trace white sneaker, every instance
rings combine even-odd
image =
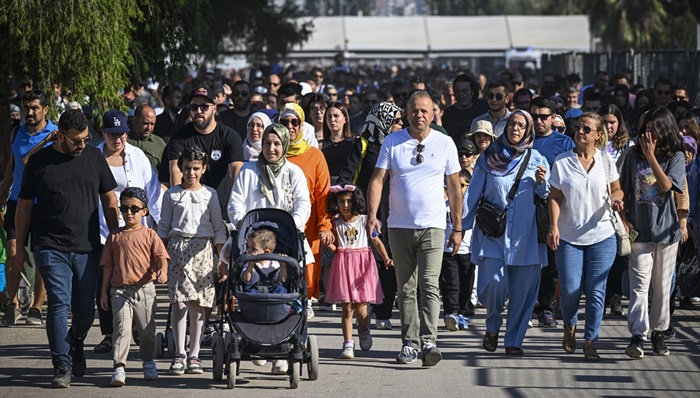
[[[153,381],[158,380],[158,374],[156,364],[154,360],[149,360],[151,361],[144,361],[143,363],[144,379],[148,381]]]
[[[253,365],[258,366],[264,366],[267,362],[267,360],[263,359],[256,359],[252,361]]]
[[[288,361],[286,360],[275,360],[273,363],[272,370],[272,374],[279,375],[283,375],[287,374],[288,368]]]
[[[312,304],[310,299],[308,302],[307,300],[308,305],[307,306],[307,319],[310,319],[314,317],[315,315],[315,313],[312,307]]]
[[[411,346],[407,345],[403,345],[401,350],[399,354],[396,359],[397,362],[403,364],[407,364],[411,363],[416,360],[418,356],[418,352]]]
[[[354,359],[354,344],[352,343],[344,343],[343,345],[343,349],[339,357],[341,359]]]
[[[125,369],[122,367],[118,367],[116,368],[115,368],[113,373],[110,385],[113,387],[121,387],[125,385],[126,376],[125,373]]]
[[[450,331],[457,331],[458,329],[458,318],[456,314],[449,314],[444,317],[444,323],[446,328]]]
[[[533,328],[533,324],[531,319],[529,320],[528,321],[528,328]]]
[[[698,303],[696,302],[700,302],[700,297],[691,297],[691,302]]]

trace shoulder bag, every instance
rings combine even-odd
[[[631,255],[631,241],[623,223],[619,213],[613,210],[611,201],[612,199],[610,187],[610,165],[607,158],[606,158],[603,153],[602,158],[606,176],[607,203],[611,212],[611,221],[615,231],[617,243],[617,254],[622,257]]]
[[[487,201],[482,197],[479,203],[476,213],[476,223],[486,236],[497,238],[504,234],[507,218],[507,206],[503,209]],[[529,162],[530,156],[529,151],[520,167],[513,185],[510,190],[507,198],[509,202],[513,200],[519,186],[522,177]]]

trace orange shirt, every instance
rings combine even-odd
[[[328,196],[330,187],[330,176],[327,164],[323,153],[315,147],[311,147],[304,153],[300,155],[292,157],[288,157],[287,160],[298,166],[303,170],[306,177],[310,193],[311,208],[311,215],[306,225],[305,232],[310,243],[319,239],[317,234],[321,231],[331,231],[331,220],[330,215],[326,213]]]
[[[145,226],[137,230],[127,230],[120,228],[110,233],[105,244],[100,262],[100,266],[110,266],[114,268],[110,282],[111,286],[120,287],[127,285],[145,284],[156,279],[155,260],[160,259],[170,259],[164,244],[155,231]]]

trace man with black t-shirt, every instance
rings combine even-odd
[[[479,87],[475,80],[465,74],[457,76],[454,80],[453,89],[455,100],[455,104],[445,109],[442,118],[442,125],[452,138],[456,145],[461,145],[462,135],[469,132],[470,127],[474,118],[488,111],[488,106],[484,100],[479,99]]]
[[[99,230],[98,207],[102,203],[106,220],[110,230],[118,228],[118,214],[117,199],[113,190],[117,185],[104,157],[98,149],[87,144],[90,138],[87,119],[80,110],[68,110],[61,115],[58,126],[57,140],[50,146],[42,149],[30,158],[26,165],[16,213],[17,246],[16,263],[21,265],[29,260],[25,247],[27,233],[31,224],[33,249],[37,266],[44,279],[48,295],[47,331],[54,369],[52,387],[65,388],[70,386],[71,374],[81,378],[85,374],[86,364],[83,349],[84,340],[93,323],[95,308],[95,293],[101,247]],[[72,326],[68,328],[68,311],[72,311]]]
[[[244,80],[239,80],[234,83],[232,88],[231,97],[234,106],[233,109],[226,110],[220,113],[222,123],[230,127],[236,131],[241,139],[241,143],[246,137],[248,119],[251,113],[250,107],[251,101],[251,91],[249,83]]]
[[[182,104],[183,96],[181,91],[177,86],[169,85],[163,89],[162,96],[165,107],[162,113],[156,117],[156,121],[153,134],[163,138],[167,143],[171,135],[175,129],[175,120]]]
[[[209,157],[209,167],[202,177],[202,183],[216,189],[225,181],[229,182],[222,186],[220,191],[227,192],[226,200],[221,206],[226,206],[231,186],[243,164],[243,151],[240,136],[232,129],[222,123],[217,123],[214,117],[216,108],[211,91],[202,86],[193,91],[191,101],[187,108],[194,120],[174,132],[168,145],[168,155],[170,170],[170,187],[175,186],[181,182],[182,174],[177,164],[179,156],[188,147],[196,146],[202,149]],[[228,174],[231,179],[226,179]]]

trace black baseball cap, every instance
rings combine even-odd
[[[456,149],[458,149],[458,153],[465,153],[469,156],[473,155],[477,153],[476,145],[470,139],[464,138],[462,141],[461,145]]]

